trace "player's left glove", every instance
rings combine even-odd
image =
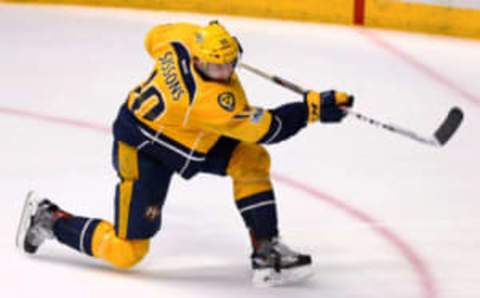
[[[319,121],[325,123],[340,122],[347,114],[343,108],[348,108],[353,106],[354,100],[354,96],[346,93],[333,90],[330,90],[319,93],[314,91],[308,91],[304,96],[304,100],[308,108],[308,123]]]

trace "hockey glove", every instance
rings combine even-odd
[[[304,96],[304,100],[308,108],[308,122],[310,123],[318,121],[325,123],[340,122],[347,114],[343,108],[352,107],[354,102],[354,96],[346,93],[333,90],[330,90],[319,93],[314,91],[308,91]]]

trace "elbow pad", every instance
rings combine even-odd
[[[260,139],[258,143],[269,144],[277,143],[285,140],[296,134],[307,125],[308,109],[305,103],[301,102],[296,102],[283,105],[269,112],[272,114],[272,120],[269,128],[265,135]]]

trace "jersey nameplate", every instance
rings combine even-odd
[[[159,59],[161,66],[160,68],[163,76],[164,82],[168,87],[174,101],[178,101],[185,92],[180,84],[176,70],[175,65],[174,56],[172,51],[168,51],[161,57]]]

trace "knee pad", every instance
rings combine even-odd
[[[234,186],[234,192],[236,200],[244,198],[260,192],[268,191],[272,189],[270,178],[270,156],[266,149],[259,144],[242,143],[237,146],[233,152],[227,167],[227,174],[232,177]]]
[[[149,246],[149,239],[135,240],[122,239],[116,236],[113,226],[109,222],[102,221],[95,229],[92,242],[92,252],[94,256],[104,260],[116,267],[122,269],[129,269],[141,261],[148,252]]]

